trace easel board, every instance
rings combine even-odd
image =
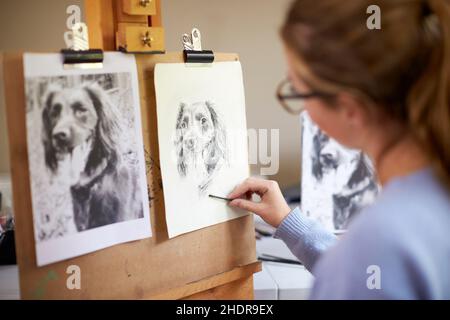
[[[161,176],[159,170],[159,162],[153,69],[156,63],[176,63],[183,62],[183,53],[172,53],[152,55],[141,54],[136,56],[139,84],[143,137],[146,157],[147,179],[150,191],[150,209],[153,237],[142,240],[114,246],[86,255],[38,268],[36,263],[27,150],[25,118],[25,99],[22,54],[18,53],[3,54],[3,65],[7,118],[10,148],[10,153],[16,227],[16,249],[19,268],[21,297],[25,299],[134,299],[161,298],[180,298],[232,281],[240,279],[237,275],[248,277],[261,269],[256,259],[253,219],[250,215],[179,236],[169,240],[167,236]],[[81,290],[68,290],[66,286],[67,275],[66,270],[69,265],[78,265],[81,271]],[[216,61],[236,61],[239,57],[234,54],[216,54]],[[219,277],[228,272],[233,276]]]

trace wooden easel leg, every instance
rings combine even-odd
[[[89,44],[91,48],[103,49],[105,51],[115,51],[115,35],[117,26],[114,9],[115,8],[114,1],[116,0],[84,0],[84,7],[86,23],[87,23],[89,31]]]
[[[149,26],[156,27],[162,27],[162,15],[161,4],[162,6],[161,0],[156,0],[156,15],[150,16],[149,17]]]

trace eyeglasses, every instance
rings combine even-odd
[[[312,98],[325,97],[330,97],[333,95],[321,92],[314,91],[307,93],[300,93],[296,91],[289,79],[284,79],[278,86],[276,93],[277,98],[282,107],[288,112],[292,114],[297,114],[301,113],[304,109],[304,103],[298,100],[303,100]]]

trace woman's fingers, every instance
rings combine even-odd
[[[244,210],[252,212],[260,216],[265,221],[274,227],[278,227],[282,220],[288,215],[291,210],[286,202],[276,181],[249,178],[239,185],[229,194],[229,198],[233,199],[229,204],[230,206],[240,208]],[[259,194],[262,199],[258,202],[251,201],[251,195],[255,193]]]
[[[238,198],[233,200],[229,203],[230,206],[239,208],[248,211],[258,214],[258,215],[262,213],[263,207],[261,203],[251,201],[251,200],[242,199]]]
[[[248,179],[245,180],[245,181],[235,187],[232,192],[227,196],[232,199],[240,197],[244,194],[250,192],[250,187],[248,183],[247,182]]]
[[[252,178],[247,178],[244,182],[237,186],[236,185],[235,189],[227,196],[232,199],[240,197],[245,194],[252,193],[264,194],[267,190],[267,180],[258,179]]]

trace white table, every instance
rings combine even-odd
[[[255,300],[277,299],[282,300],[298,300],[307,299],[314,279],[310,272],[306,270],[305,266],[272,262],[263,262],[263,271],[254,275]],[[284,243],[280,240],[269,237],[266,237],[256,241],[257,253],[259,255],[263,253],[275,255],[283,258],[296,259],[289,250]]]

